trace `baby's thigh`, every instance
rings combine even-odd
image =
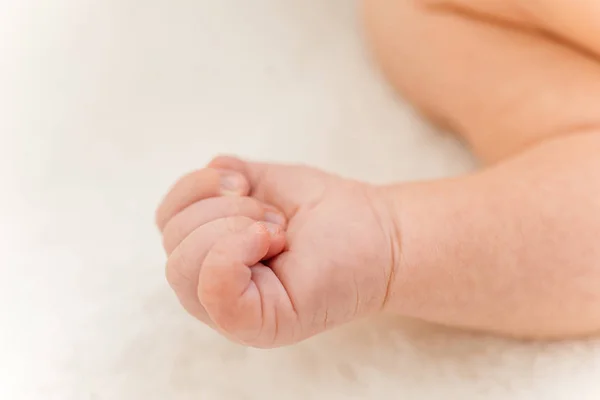
[[[384,73],[406,98],[425,113],[465,137],[479,155],[490,160],[497,159],[541,138],[586,126],[600,123],[597,105],[600,98],[600,67],[594,58],[525,24],[469,13],[453,7],[443,7],[426,0],[364,0],[364,9],[367,31],[375,55]]]

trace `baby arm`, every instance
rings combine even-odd
[[[527,337],[560,337],[600,332],[600,213],[600,68],[596,56],[552,38],[540,29],[578,43],[589,51],[600,48],[599,36],[586,36],[583,23],[575,30],[577,9],[562,13],[543,2],[525,11],[509,2],[441,1],[367,1],[367,21],[374,48],[386,74],[417,107],[458,132],[489,166],[480,172],[456,179],[395,186],[383,189],[394,206],[400,249],[387,307],[402,314],[446,324]],[[570,9],[583,8],[584,4],[563,4]],[[585,20],[599,16],[588,10]]]
[[[600,246],[595,245],[600,232],[600,69],[591,39],[578,42],[588,53],[554,39],[537,26],[520,20],[512,7],[469,10],[459,7],[440,7],[425,0],[367,0],[365,11],[373,46],[386,74],[413,104],[460,134],[488,166],[479,172],[453,179],[375,187],[303,166],[259,163],[221,156],[202,169],[182,178],[169,192],[156,214],[168,256],[167,278],[185,308],[194,316],[231,338],[247,345],[270,347],[293,343],[352,320],[386,310],[444,324],[511,335],[554,338],[600,332]]]
[[[512,159],[477,174],[453,180],[402,185],[385,189],[394,206],[400,241],[400,250],[387,307],[398,313],[441,323],[519,336],[552,338],[588,334],[600,330],[600,181],[600,131],[549,140]]]

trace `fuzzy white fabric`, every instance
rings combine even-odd
[[[290,348],[262,351],[233,345],[185,315],[163,279],[163,257],[152,211],[167,187],[182,173],[201,166],[217,153],[234,153],[258,159],[306,163],[374,182],[435,177],[463,172],[473,166],[466,152],[452,138],[436,134],[399,101],[379,76],[363,45],[356,3],[346,0],[0,0],[0,154],[2,191],[0,214],[0,398],[5,400],[308,399],[599,399],[600,395],[600,342],[586,341],[557,344],[517,343],[444,330],[398,319],[382,318],[352,324]]]

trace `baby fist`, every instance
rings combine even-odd
[[[328,174],[309,167],[251,163],[228,157],[222,157],[213,161],[207,168],[182,179],[165,199],[157,214],[157,221],[163,232],[165,247],[168,253],[167,278],[185,308],[193,315],[233,340],[257,347],[271,347],[294,343],[330,328],[381,310],[385,304],[395,267],[395,255],[398,251],[393,222],[375,187]],[[226,192],[222,189],[224,176],[230,181]]]

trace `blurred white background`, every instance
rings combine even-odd
[[[519,344],[449,332],[395,320],[367,321],[343,328],[291,348],[261,351],[234,346],[191,319],[180,309],[163,278],[164,258],[153,222],[153,209],[169,185],[181,174],[204,165],[214,154],[225,152],[267,160],[298,161],[374,182],[432,177],[459,173],[473,166],[465,151],[453,139],[435,133],[396,98],[379,76],[363,44],[356,2],[345,0],[0,0],[0,398],[9,400],[298,399],[600,399],[600,344],[592,342],[556,344]]]

